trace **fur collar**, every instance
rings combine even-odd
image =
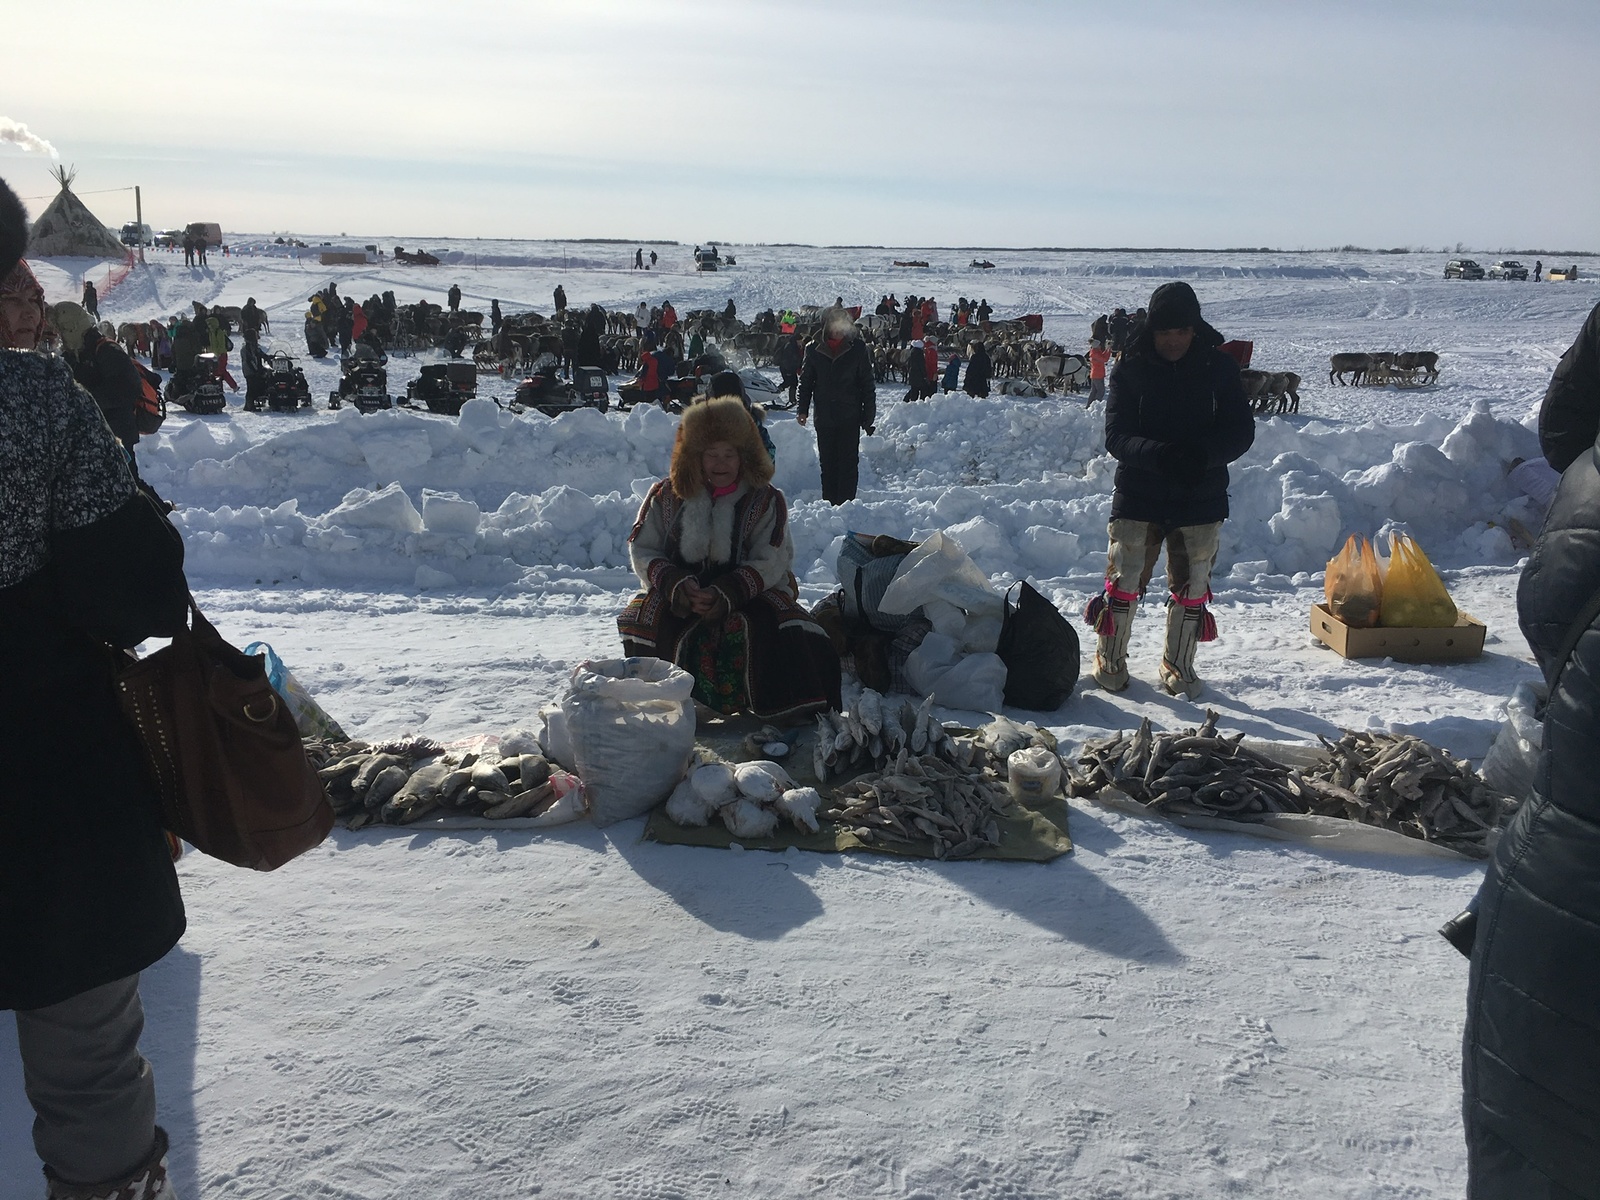
[[[702,489],[700,493],[684,501],[680,523],[679,552],[686,563],[716,565],[730,563],[734,557],[735,515],[739,504],[750,492],[749,485],[742,480],[735,491],[714,501],[708,490]]]

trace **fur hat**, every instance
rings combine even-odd
[[[687,500],[701,494],[706,487],[701,456],[707,448],[718,442],[727,442],[740,453],[742,480],[751,487],[763,486],[771,481],[775,470],[757,431],[755,419],[738,396],[721,396],[692,404],[684,413],[677,432],[671,462],[670,475],[673,491],[680,499]]]
[[[69,301],[62,301],[50,307],[50,319],[60,337],[63,348],[76,353],[83,342],[85,333],[96,328],[94,322],[82,305]]]
[[[26,210],[20,200],[4,180],[0,180],[0,277],[7,277],[23,256],[27,245],[29,232]]]

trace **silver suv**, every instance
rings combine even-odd
[[[1491,265],[1487,272],[1487,278],[1522,281],[1526,281],[1529,277],[1529,271],[1527,267],[1515,260],[1500,260]]]

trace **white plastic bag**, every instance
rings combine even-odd
[[[1487,785],[1507,795],[1524,800],[1531,794],[1542,747],[1542,712],[1549,693],[1542,682],[1525,681],[1516,685],[1506,704],[1507,717],[1496,739],[1484,759],[1479,772]]]
[[[994,653],[965,654],[955,640],[937,632],[929,632],[907,659],[905,670],[907,681],[922,695],[933,697],[936,703],[954,708],[978,711],[996,711],[1002,707],[1006,675],[1005,663]]]
[[[654,658],[630,658],[585,663],[573,672],[571,689],[561,705],[578,777],[582,778],[595,825],[603,826],[641,815],[668,797],[685,772],[694,748],[695,720],[691,699],[694,677],[669,662]]]
[[[906,615],[920,608],[936,632],[956,640],[964,650],[984,652],[995,650],[1004,614],[1004,599],[956,540],[939,531],[908,554],[878,604],[881,612]]]

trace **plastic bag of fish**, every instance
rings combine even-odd
[[[583,788],[576,776],[552,766],[543,755],[530,747],[525,753],[507,754],[492,750],[452,752],[427,738],[410,738],[375,745],[362,742],[326,743],[308,739],[307,750],[322,779],[337,817],[352,830],[371,824],[408,825],[428,817],[467,816],[491,820],[524,819],[542,825],[554,825],[581,818],[587,811]],[[504,746],[522,749],[533,745],[528,738],[507,738]]]
[[[736,838],[749,839],[767,837],[776,832],[781,816],[803,831],[814,833],[821,829],[816,815],[822,800],[815,788],[799,787],[779,763],[764,760],[734,764],[710,760],[692,768],[666,801],[667,816],[681,826],[705,826],[716,816]]]

